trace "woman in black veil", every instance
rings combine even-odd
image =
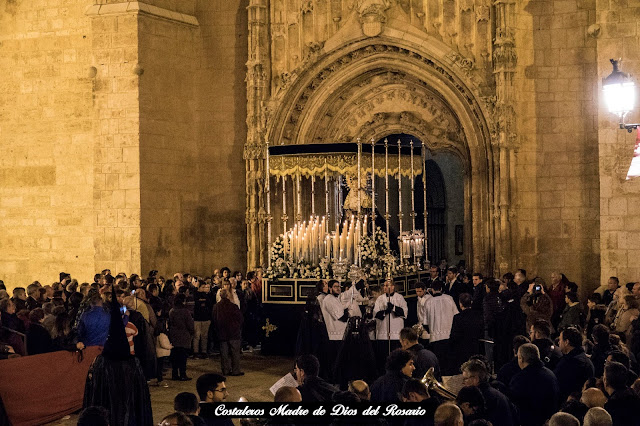
[[[125,327],[120,306],[115,296],[115,292],[112,287],[111,318],[108,336],[102,354],[98,355],[89,369],[85,385],[83,408],[91,406],[102,406],[110,412],[110,424],[128,426],[153,426],[153,418],[149,390],[140,362],[131,352],[125,331]]]
[[[315,289],[314,294],[308,296],[298,332],[296,346],[296,358],[301,355],[310,354],[315,355],[320,362],[321,370],[320,377],[328,377],[325,373],[327,368],[326,361],[327,360],[326,349],[328,346],[328,335],[321,310],[321,305],[322,301],[328,292],[328,284],[326,280],[319,280]]]
[[[337,354],[333,377],[335,383],[339,384],[341,389],[347,389],[348,383],[353,380],[363,380],[368,383],[372,383],[377,376],[375,355],[373,349],[369,336],[370,327],[376,325],[371,320],[370,312],[365,312],[365,316],[353,316],[349,318],[343,339]],[[365,291],[365,284],[364,280],[360,280],[356,285],[356,289],[362,293]]]

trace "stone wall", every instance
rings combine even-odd
[[[598,98],[596,92],[596,41],[587,35],[587,29],[595,20],[595,1],[568,0],[564,1],[531,1],[523,5],[518,51],[520,63],[519,84],[525,94],[519,103],[519,132],[522,144],[517,154],[518,202],[523,213],[518,250],[525,253],[535,246],[534,257],[522,257],[521,266],[548,280],[552,271],[557,270],[564,273],[583,288],[590,289],[599,284],[599,200],[597,126],[596,118]]]
[[[106,0],[71,2],[64,0],[38,1],[1,3],[0,27],[0,163],[0,277],[11,287],[39,280],[52,283],[62,269],[81,280],[90,280],[95,272],[104,268],[138,274],[155,268],[168,275],[180,269],[205,274],[222,265],[246,268],[246,236],[244,220],[244,162],[241,154],[246,136],[245,72],[247,32],[246,5],[243,1],[207,2],[160,0],[136,2]]]
[[[245,163],[243,159],[243,150],[247,132],[246,119],[247,115],[245,79],[246,73],[248,28],[246,7],[249,0],[231,0],[227,1],[198,1],[196,15],[199,21],[202,40],[202,55],[200,59],[200,79],[197,89],[200,97],[196,113],[199,118],[198,122],[199,200],[195,217],[197,226],[194,230],[202,247],[202,254],[198,261],[204,268],[203,273],[212,273],[212,269],[226,265],[233,269],[251,268],[256,265],[246,265],[245,186]]]
[[[140,143],[139,88],[140,70],[138,50],[138,19],[135,14],[126,12],[127,2],[100,7],[95,6],[87,10],[87,20],[91,22],[92,38],[91,67],[95,68],[96,74],[93,84],[93,105],[96,117],[94,137],[92,142],[94,147],[94,178],[93,199],[95,212],[94,231],[95,256],[93,273],[109,267],[113,272],[140,273]],[[93,278],[89,276],[78,276],[79,281]]]
[[[593,105],[598,107],[598,134],[599,147],[601,266],[600,278],[603,283],[610,276],[618,276],[621,283],[640,280],[640,180],[626,180],[626,176],[631,160],[636,135],[636,131],[630,134],[623,130],[618,129],[617,117],[609,113],[601,95],[599,102]],[[599,33],[597,38],[598,94],[602,88],[601,80],[613,72],[609,59],[622,59],[621,70],[631,74],[637,87],[640,83],[640,59],[639,36],[637,24],[640,8],[638,2],[597,1],[597,26],[594,30]],[[627,117],[627,122],[638,123],[640,119],[636,100],[636,110]]]
[[[94,154],[93,139],[96,121],[92,92],[94,82],[86,70],[92,60],[92,42],[90,21],[84,16],[85,7],[92,1],[32,0],[0,2],[0,123],[0,276],[9,286],[26,285],[37,279],[51,283],[61,270],[88,278],[94,271],[94,210],[93,183]]]
[[[165,274],[180,270],[193,271],[199,257],[201,246],[198,233],[193,231],[198,203],[198,184],[205,181],[206,171],[200,167],[197,144],[198,65],[200,50],[200,32],[197,25],[163,19],[152,16],[140,15],[139,19],[140,27],[139,38],[140,63],[145,73],[140,77],[140,195],[141,207],[140,216],[142,267],[144,274],[154,268]]]

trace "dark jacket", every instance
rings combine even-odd
[[[30,324],[26,334],[27,338],[27,349],[28,355],[33,355],[52,352],[59,350],[54,344],[50,335],[46,329],[40,324]]]
[[[386,374],[375,380],[371,387],[371,402],[401,402],[401,394],[404,384],[409,378],[399,371],[387,371]]]
[[[460,309],[459,302],[459,298],[460,294],[465,293],[471,293],[471,289],[465,284],[461,280],[460,275],[450,286],[444,282],[443,289],[443,293],[451,296],[454,300],[454,301],[459,310]]]
[[[26,306],[26,301],[21,299],[17,297],[12,297],[11,299],[14,304],[16,307],[16,313],[17,313],[28,308]]]
[[[484,397],[485,401],[486,414],[485,418],[491,422],[495,426],[509,426],[517,424],[517,415],[514,411],[514,408],[505,395],[496,389],[490,386],[489,383],[481,383],[478,387],[481,391]]]
[[[538,347],[540,353],[540,357],[546,367],[553,371],[556,367],[559,361],[563,357],[562,353],[557,345],[549,338],[543,339],[535,339],[532,343]]]
[[[594,371],[595,377],[602,377],[604,372],[604,367],[606,360],[608,352],[613,349],[607,340],[603,345],[599,343],[593,346],[591,355],[590,359],[594,367]]]
[[[208,426],[233,426],[233,421],[229,418],[225,418],[218,416],[215,412],[216,407],[220,404],[214,403],[207,403],[201,402],[199,406],[200,410],[199,416],[204,422]]]
[[[207,321],[211,320],[211,313],[213,306],[213,300],[210,292],[208,293],[197,291],[194,296],[194,321]]]
[[[297,388],[300,391],[303,403],[312,402],[331,402],[332,396],[338,389],[321,378],[316,376],[305,377],[304,383]]]
[[[29,311],[33,310],[37,308],[42,308],[42,304],[39,302],[34,298],[30,296],[29,296],[26,301],[25,305],[26,307]]]
[[[213,310],[213,322],[219,341],[225,341],[242,340],[242,326],[244,318],[239,308],[232,302],[229,299],[223,298],[215,306]]]
[[[560,389],[560,403],[564,402],[568,396],[573,392],[580,391],[586,380],[594,376],[594,367],[592,362],[587,356],[582,348],[576,348],[562,357],[558,363],[554,371],[559,383]]]
[[[472,309],[478,311],[482,312],[483,308],[483,301],[486,294],[485,284],[483,282],[472,288]]]
[[[480,339],[484,338],[484,325],[482,312],[471,309],[465,309],[454,316],[450,334],[450,343],[452,362],[451,366],[456,368],[469,359],[471,355],[482,353]]]
[[[193,424],[193,426],[207,426],[206,422],[199,416],[189,414],[191,415],[187,415],[192,422]]]
[[[640,398],[632,389],[628,388],[627,389],[614,392],[610,397],[607,403],[605,403],[604,409],[611,415],[614,425],[623,425],[625,426],[640,425],[640,416],[637,411],[640,404]]]
[[[434,375],[438,381],[442,382],[442,378],[438,360],[435,354],[431,351],[424,348],[424,346],[418,343],[406,349],[413,355],[415,369],[413,373],[413,378],[422,379],[427,371],[432,367],[434,368]]]
[[[578,303],[573,306],[567,305],[566,304],[560,318],[557,329],[565,328],[571,326],[576,326],[583,327],[583,314],[581,305]]]
[[[5,312],[0,313],[2,326],[9,328],[9,329],[17,331],[24,334],[26,330],[24,324],[18,317],[15,313],[9,314]]]
[[[149,304],[153,310],[157,317],[160,317],[159,313],[161,312],[162,317],[166,318],[167,314],[167,313],[163,311],[163,302],[161,298],[157,296],[150,295],[148,298],[149,302]]]
[[[594,327],[599,324],[603,324],[605,316],[606,310],[606,306],[602,304],[598,304],[593,309],[589,309],[586,320],[586,331],[587,335],[586,335],[588,339],[592,339],[591,334]]]
[[[517,374],[521,372],[518,361],[516,356],[502,366],[498,372],[496,377],[497,381],[501,382],[506,387],[508,387],[510,383],[512,378]]]
[[[509,390],[511,401],[515,404],[518,409],[522,426],[535,426],[542,425],[557,411],[559,394],[559,384],[553,372],[544,366],[542,362],[538,361],[537,363],[527,366],[512,378],[509,385]]]
[[[493,337],[496,333],[496,326],[495,321],[498,314],[504,310],[503,302],[498,293],[489,292],[485,296],[483,302],[483,321],[485,330],[488,330],[489,336]]]
[[[602,303],[606,306],[608,306],[613,300],[613,296],[615,292],[617,289],[616,287],[616,290],[612,291],[608,289],[605,290],[602,295]]]
[[[194,322],[190,312],[186,307],[180,307],[174,308],[169,312],[169,339],[174,347],[190,348],[194,332]]]

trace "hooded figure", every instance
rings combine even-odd
[[[85,386],[83,408],[91,406],[101,406],[110,411],[110,424],[130,426],[149,426],[153,425],[152,409],[148,387],[144,374],[138,359],[131,354],[118,301],[114,298],[111,303],[111,318],[108,337],[101,355],[97,356],[89,370]],[[112,287],[112,295],[116,294]]]

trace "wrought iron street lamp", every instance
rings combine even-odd
[[[619,60],[610,59],[610,61],[613,66],[613,71],[610,75],[603,79],[603,89],[605,101],[610,112],[618,116],[620,121],[619,125],[621,129],[625,129],[630,133],[632,129],[636,129],[640,126],[637,122],[636,124],[625,123],[625,118],[628,113],[633,110],[635,102],[636,92],[635,84],[628,74],[624,73],[619,70]]]

